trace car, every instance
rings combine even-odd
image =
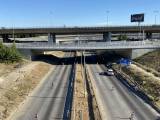
[[[109,69],[105,72],[100,72],[99,75],[104,75],[107,76],[105,75],[109,76],[113,76],[114,75],[114,71],[111,69]]]
[[[114,75],[114,73],[112,69],[108,69],[107,71],[107,75],[112,76]]]

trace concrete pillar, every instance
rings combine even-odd
[[[48,33],[48,43],[56,43],[56,38],[54,33]]]
[[[10,42],[9,37],[7,34],[3,34],[2,36],[4,44],[5,43],[6,43]]]
[[[103,41],[111,41],[111,32],[106,32],[104,33],[103,34]]]
[[[151,32],[147,32],[146,35],[146,39],[152,39],[152,33]]]

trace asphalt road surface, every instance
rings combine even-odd
[[[101,111],[107,116],[106,120],[160,120],[159,114],[146,103],[140,98],[131,91],[118,80],[115,76],[110,76],[102,75],[98,74],[105,71],[104,70],[100,65],[96,64],[95,65],[91,64],[93,65],[89,65],[89,67],[91,71],[95,82],[96,88],[100,97],[100,99],[103,104],[104,111]],[[132,117],[133,119],[130,118]]]
[[[11,119],[14,120],[59,120],[63,119],[66,99],[70,78],[72,69],[72,65],[57,65],[56,67],[49,77],[42,83],[38,89],[38,90],[35,91],[32,96],[28,96],[28,97],[22,108],[15,113]],[[68,56],[69,52],[68,54],[65,56]]]

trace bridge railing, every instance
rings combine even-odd
[[[144,46],[159,46],[160,48],[160,41],[116,41],[114,42],[103,42],[87,43],[76,43],[64,44],[48,43],[49,42],[44,43],[40,42],[28,43],[16,43],[16,47],[19,48],[29,49],[29,48],[33,49],[31,48],[43,48],[47,49],[52,48],[66,48],[64,47],[73,48],[84,48],[88,47],[92,48],[101,47],[106,47],[110,48],[115,47],[113,48],[120,47],[127,48],[135,46],[143,47]],[[11,43],[6,43],[4,44],[10,47],[13,44]]]

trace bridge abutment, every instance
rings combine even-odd
[[[19,49],[19,51],[23,58],[27,59],[28,60],[32,60],[32,51],[29,49]]]
[[[37,50],[25,49],[19,49],[19,51],[23,58],[27,59],[28,60],[32,60],[38,55],[44,54],[44,51]]]
[[[103,41],[111,41],[111,32],[106,32],[104,33],[103,34]]]
[[[154,49],[127,49],[125,50],[118,50],[114,51],[115,53],[122,56],[127,58],[134,59],[139,57],[149,52],[154,51]]]

